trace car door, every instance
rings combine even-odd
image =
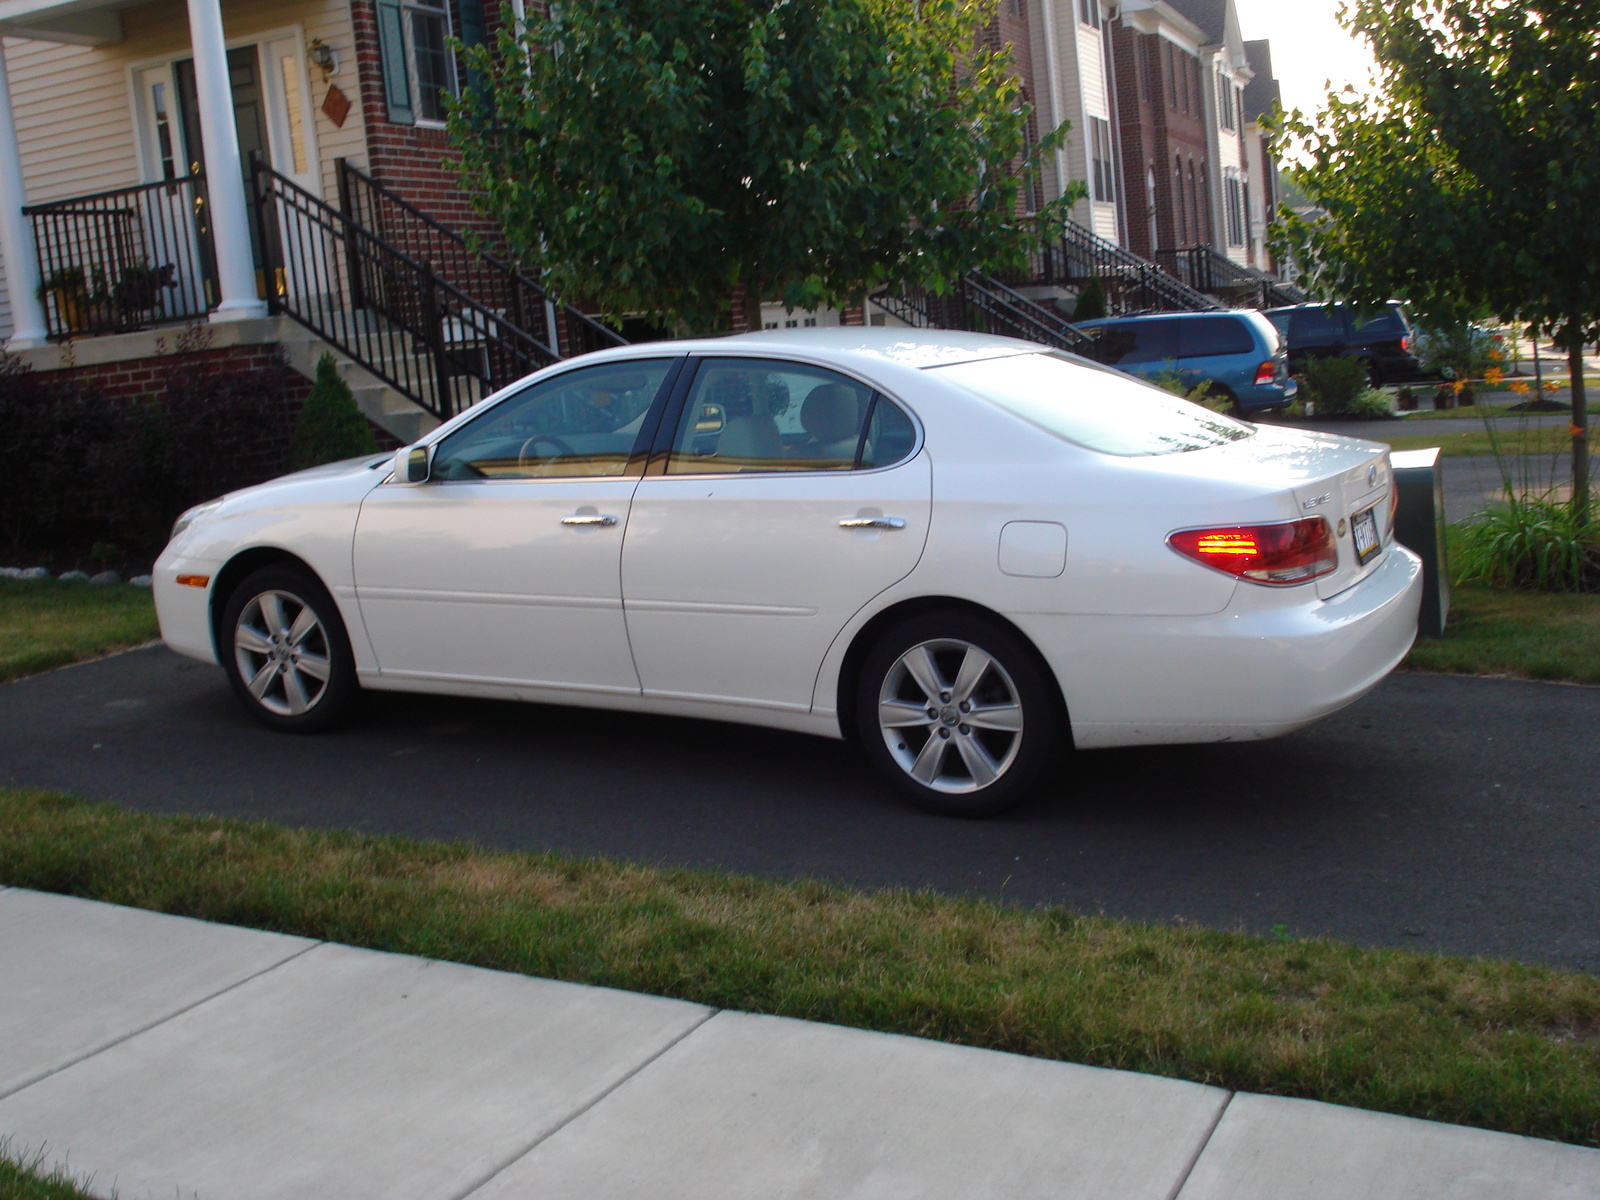
[[[671,377],[681,359],[662,358],[608,363],[555,375],[503,400],[432,446],[431,479],[417,486],[391,480],[373,491],[362,505],[354,538],[354,570],[361,613],[383,678],[522,685],[638,694],[639,682],[629,650],[621,603],[620,554],[632,497]]]
[[[1250,331],[1240,318],[1230,315],[1196,315],[1176,323],[1179,329],[1178,350],[1184,384],[1190,388],[1208,380],[1223,385],[1236,393],[1254,383],[1262,360]]]
[[[821,368],[782,360],[732,357],[701,359],[663,425],[652,467],[635,494],[623,551],[622,574],[628,632],[645,695],[731,702],[802,711],[809,709],[818,668],[835,635],[870,598],[909,574],[923,551],[931,508],[931,469],[910,416],[865,384]]]

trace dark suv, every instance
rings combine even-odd
[[[1421,379],[1426,375],[1414,354],[1415,333],[1401,303],[1391,301],[1376,313],[1363,315],[1347,304],[1307,303],[1268,310],[1266,314],[1286,340],[1290,372],[1300,374],[1308,358],[1337,356],[1361,359],[1374,385]]]

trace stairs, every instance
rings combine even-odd
[[[424,406],[341,350],[301,327],[290,325],[278,344],[286,362],[296,373],[314,381],[318,362],[325,352],[333,355],[340,375],[350,387],[358,407],[371,422],[404,444],[410,444],[440,425],[439,419]]]

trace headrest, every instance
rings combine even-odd
[[[705,402],[720,406],[728,417],[751,415],[753,405],[752,384],[749,375],[743,372],[719,372],[709,383],[706,390]]]
[[[818,441],[827,442],[839,441],[856,435],[859,431],[861,413],[857,390],[844,384],[823,384],[812,389],[803,403],[800,416],[802,426],[807,435]]]

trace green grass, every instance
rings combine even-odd
[[[774,882],[703,871],[678,870],[197,817],[145,815],[48,794],[0,790],[0,882],[188,916],[516,972],[675,997],[722,1008],[770,1013],[1361,1107],[1600,1146],[1600,978],[1511,963],[1352,947],[1332,940],[1269,939],[1182,925],[1167,927],[904,891],[865,893],[814,882]]]
[[[1478,404],[1442,410],[1424,409],[1407,414],[1404,419],[1409,422],[1439,420],[1454,421],[1466,420],[1481,421],[1485,415],[1496,421],[1513,421],[1524,419],[1528,414],[1506,411],[1509,407],[1519,402],[1533,398],[1531,393],[1527,396],[1519,396],[1513,393],[1499,392],[1479,395]],[[1600,404],[1591,404],[1587,410],[1590,415],[1600,415]],[[1429,397],[1420,392],[1419,397],[1425,402],[1430,402]],[[1539,414],[1556,416],[1560,414]]]
[[[1531,426],[1495,430],[1493,434],[1482,428],[1458,432],[1434,432],[1426,434],[1398,434],[1371,438],[1387,444],[1396,451],[1440,447],[1442,457],[1492,455],[1496,453],[1511,455],[1558,455],[1571,452],[1572,438],[1566,425],[1554,426]],[[1591,447],[1595,445],[1596,435],[1592,432],[1590,436]]]
[[[157,637],[158,628],[150,590],[126,585],[101,586],[53,581],[28,582],[0,579],[0,682],[141,644]]]
[[[26,1156],[17,1154],[6,1140],[0,1139],[0,1200],[91,1200],[90,1194],[79,1186],[80,1181],[70,1172],[62,1168],[45,1169],[43,1155]]]
[[[1458,583],[1451,586],[1451,610],[1443,639],[1419,639],[1404,664],[1407,668],[1427,671],[1504,676],[1600,685],[1600,595],[1539,594]]]

